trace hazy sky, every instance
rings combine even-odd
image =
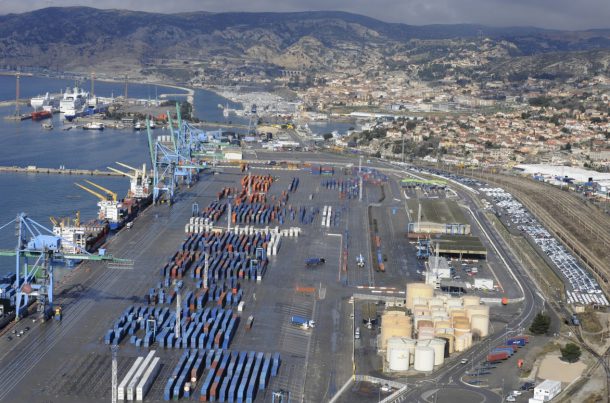
[[[548,28],[567,29],[610,28],[610,0],[225,0],[219,1],[209,0],[85,0],[0,0],[0,14],[25,11],[52,6],[82,5],[100,8],[115,8],[169,13],[188,11],[283,11],[338,10],[361,14],[391,22],[401,22],[418,25],[434,23],[475,23],[497,26],[534,26]]]

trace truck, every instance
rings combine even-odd
[[[297,327],[300,327],[305,329],[314,328],[315,326],[315,321],[299,316],[292,316],[291,319],[291,324]]]
[[[316,266],[321,265],[325,263],[325,259],[320,257],[312,257],[305,260],[306,267],[307,266]]]

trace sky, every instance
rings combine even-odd
[[[221,0],[95,0],[0,0],[0,14],[18,13],[51,6],[62,6],[79,5],[100,8],[112,8],[167,13],[191,11],[208,11],[212,12],[235,11],[293,11],[336,10],[357,13],[389,22],[399,22],[415,25],[436,24],[472,23],[494,26],[531,26],[567,30],[573,30],[595,28],[610,28],[610,0]]]

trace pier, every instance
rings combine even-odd
[[[34,166],[21,167],[15,166],[0,166],[0,173],[23,173],[46,174],[80,175],[97,176],[126,176],[119,173],[111,171],[81,169],[59,168],[46,168]]]

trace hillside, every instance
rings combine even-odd
[[[439,25],[417,26],[384,22],[363,16],[341,12],[255,13],[205,13],[160,14],[118,10],[103,10],[81,7],[48,8],[26,13],[0,16],[0,67],[34,66],[57,70],[131,71],[135,74],[151,74],[152,68],[168,60],[207,61],[215,60],[219,69],[238,63],[253,63],[264,69],[335,69],[382,60],[395,66],[444,62],[445,54],[453,53],[456,58],[463,52],[484,52],[488,62],[524,57],[528,60],[544,53],[579,52],[578,61],[584,52],[606,52],[610,47],[610,30],[596,30],[575,32],[546,30],[534,28],[493,28],[475,25]],[[514,68],[531,64],[514,62]],[[483,51],[480,40],[487,37]],[[605,67],[607,63],[596,63],[596,67]]]

